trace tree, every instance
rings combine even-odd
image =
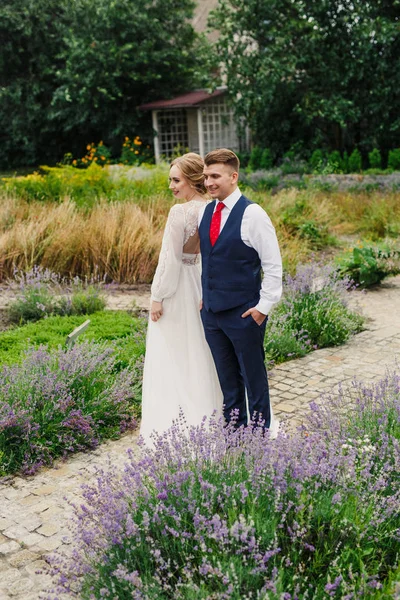
[[[55,88],[56,73],[63,65],[57,57],[63,42],[61,30],[67,26],[63,4],[57,0],[2,0],[0,7],[0,37],[2,41],[0,52],[0,160],[1,166],[35,164],[39,157],[50,161],[57,149],[57,140],[48,123],[49,112]]]
[[[394,145],[400,131],[400,0],[275,0],[220,0],[210,22],[219,32],[217,48],[229,89],[239,116],[245,116],[254,132],[256,143],[281,154],[298,141],[310,149],[320,146],[341,151],[358,147],[364,151],[375,146],[388,149]]]
[[[189,0],[76,0],[73,7],[73,24],[67,35],[63,58],[65,66],[59,77],[59,85],[54,96],[52,117],[63,120],[73,139],[84,141],[104,139],[106,143],[121,142],[123,135],[133,135],[141,127],[142,136],[144,115],[136,108],[147,101],[175,95],[204,82],[204,41],[197,36],[189,20],[192,16],[194,3]]]
[[[138,111],[137,106],[147,101],[172,96],[204,83],[207,78],[208,57],[206,40],[196,34],[190,22],[194,6],[193,0],[72,0],[3,0],[0,16],[0,33],[5,35],[7,43],[0,51],[1,80],[3,88],[1,94],[0,123],[8,141],[0,151],[0,159],[3,164],[34,164],[41,160],[59,160],[65,152],[82,153],[87,143],[103,141],[119,149],[124,135],[143,135],[145,126],[151,134],[149,116]]]

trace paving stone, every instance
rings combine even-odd
[[[17,580],[21,575],[20,571],[16,568],[9,568],[1,573],[1,578],[0,585],[3,589],[4,588],[8,587],[11,583]]]
[[[49,485],[45,485],[43,486],[32,490],[32,493],[37,496],[45,496],[53,493],[58,490],[56,486]]]
[[[8,563],[13,567],[18,568],[28,565],[28,564],[38,560],[40,555],[37,553],[32,552],[28,550],[22,550],[14,554],[8,559]]]
[[[17,525],[10,528],[9,528],[3,532],[4,535],[11,539],[20,540],[27,536],[29,532],[26,528],[21,525]]]
[[[44,520],[42,517],[43,513],[40,516],[34,513],[21,521],[21,525],[25,527],[29,532],[31,532],[35,530],[42,525]]]
[[[39,513],[43,513],[41,512],[48,510],[51,506],[52,508],[53,504],[51,500],[44,500],[35,504],[32,508],[32,512]]]
[[[19,499],[29,495],[29,491],[22,489],[16,489],[13,487],[6,490],[4,492],[4,496],[8,499],[10,500]]]
[[[2,554],[3,555],[7,555],[12,553],[18,550],[20,550],[21,546],[17,542],[13,541],[9,541],[4,543],[0,545],[0,558]]]
[[[11,584],[8,589],[8,592],[11,597],[14,597],[21,594],[24,594],[29,591],[34,587],[34,581],[26,576],[25,578],[21,578]]]
[[[54,535],[59,532],[60,527],[58,523],[56,523],[53,521],[49,521],[41,526],[36,532],[44,536],[49,537]]]
[[[29,506],[37,504],[39,501],[39,497],[32,494],[30,494],[17,503],[23,506]]]
[[[0,518],[0,531],[3,531],[15,525],[15,521],[3,518]]]
[[[43,538],[42,536],[35,532],[31,532],[33,533],[30,533],[25,537],[21,540],[25,546],[30,547],[37,545]]]
[[[61,539],[54,537],[43,538],[42,540],[38,545],[39,549],[47,552],[51,552],[59,548],[62,544],[63,543]]]
[[[26,565],[25,567],[25,571],[30,575],[34,575],[38,572],[42,572],[40,571],[46,572],[46,571],[49,567],[48,563],[42,559],[40,559]]]

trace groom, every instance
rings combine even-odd
[[[217,149],[207,154],[204,160],[205,185],[214,202],[209,203],[199,217],[199,228],[202,262],[202,277],[203,299],[201,313],[206,338],[213,356],[224,398],[224,418],[229,422],[235,409],[238,415],[236,426],[247,424],[246,390],[250,417],[262,420],[266,429],[270,426],[271,416],[268,381],[266,369],[263,342],[268,314],[272,306],[280,299],[282,288],[282,268],[279,248],[274,228],[266,212],[259,206],[242,195],[238,187],[239,160],[235,153],[227,149]]]

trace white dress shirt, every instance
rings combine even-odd
[[[257,204],[253,203],[245,208],[241,225],[241,239],[248,246],[252,248],[258,253],[261,263],[263,273],[262,286],[260,292],[260,300],[256,307],[259,312],[267,315],[274,304],[278,302],[282,293],[282,264],[280,252],[275,230],[269,217],[262,207]],[[238,187],[236,190],[223,201],[225,207],[221,212],[221,232],[233,208],[242,195]],[[199,213],[199,226],[204,214],[205,207]],[[215,208],[220,201],[217,200]]]

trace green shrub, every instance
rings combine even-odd
[[[351,286],[348,278],[342,282],[340,278],[340,273],[337,269],[314,264],[310,264],[299,269],[295,277],[286,276],[282,300],[274,307],[267,325],[265,340],[264,344],[267,358],[272,362],[282,362],[287,359],[302,356],[316,348],[339,345],[347,341],[351,335],[361,330],[364,320],[360,315],[350,310],[347,305],[347,290]]]
[[[106,302],[99,285],[84,285],[77,277],[72,281],[66,294],[65,292],[66,282],[56,274],[47,269],[36,266],[28,272],[15,272],[15,280],[8,281],[8,287],[16,291],[17,297],[8,307],[8,315],[11,322],[21,324],[41,319],[53,315],[76,315],[89,314],[104,309]]]
[[[69,197],[81,208],[93,207],[98,200],[103,199],[110,201],[130,200],[134,197],[136,201],[142,199],[153,199],[159,194],[167,194],[167,169],[165,165],[152,166],[143,164],[139,167],[116,165],[109,165],[102,167],[93,162],[88,168],[82,169],[68,165],[55,167],[41,166],[42,174],[37,172],[24,176],[3,178],[2,184],[4,189],[7,193],[29,202],[34,200],[59,202]]]
[[[353,151],[349,157],[348,162],[348,168],[350,173],[356,173],[361,172],[362,168],[362,158],[361,154],[357,148],[353,150]]]
[[[265,148],[262,152],[260,160],[260,168],[264,170],[268,170],[272,168],[273,166],[273,156],[271,150],[267,148]]]
[[[331,173],[342,173],[343,171],[343,160],[339,151],[336,150],[331,152],[328,156],[327,164],[326,169]]]
[[[153,162],[153,154],[150,146],[144,144],[140,136],[136,136],[136,137],[132,139],[127,136],[124,139],[120,160],[121,163],[125,165],[139,165],[145,163],[149,163]]]
[[[315,150],[314,150],[310,158],[309,163],[312,170],[313,171],[318,171],[324,163],[324,154],[322,150],[318,149],[317,149]]]
[[[363,287],[367,287],[379,283],[385,278],[390,275],[395,275],[400,273],[400,250],[394,243],[384,242],[379,245],[367,245],[356,247],[337,258],[337,263],[342,274],[348,276],[355,282]]]
[[[345,151],[343,152],[342,165],[342,169],[344,173],[349,173],[349,156],[347,151]]]
[[[372,169],[381,169],[382,165],[381,153],[380,153],[379,149],[375,148],[370,152],[368,154],[369,164]]]
[[[254,146],[252,149],[250,156],[249,165],[248,165],[250,169],[254,171],[259,169],[261,168],[262,150],[259,146]]]
[[[400,170],[400,148],[390,150],[388,156],[388,168],[394,170]]]

